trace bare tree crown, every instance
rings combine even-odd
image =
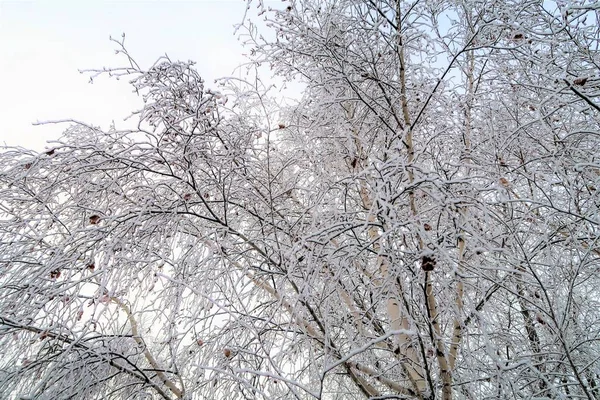
[[[283,80],[300,80],[306,89],[294,106],[281,106],[260,79],[226,79],[211,90],[190,63],[161,58],[149,68],[139,67],[120,41],[115,41],[126,66],[88,72],[93,80],[102,73],[128,79],[145,104],[131,116],[139,122],[134,130],[103,130],[76,121],[50,149],[40,154],[20,148],[3,148],[0,159],[0,398],[30,399],[555,399],[600,397],[600,197],[600,75],[598,6],[588,2],[479,1],[293,0],[272,9],[254,1],[271,32],[263,37],[249,20],[240,29],[256,65],[267,65]]]

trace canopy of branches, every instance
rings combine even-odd
[[[585,0],[562,2],[519,0],[291,0],[270,9],[255,3],[270,32],[260,32],[249,20],[241,30],[255,65],[266,65],[282,80],[302,82],[304,94],[293,106],[280,106],[272,89],[251,73],[247,80],[223,80],[209,89],[191,64],[162,58],[150,67],[140,67],[117,40],[124,66],[105,71],[128,79],[144,101],[135,130],[104,130],[74,122],[46,153],[4,147],[0,153],[0,398],[11,399],[592,399],[600,398],[600,100],[599,5]]]

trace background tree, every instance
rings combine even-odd
[[[299,79],[306,87],[302,98],[294,107],[279,107],[259,78],[221,81],[220,92],[208,89],[191,64],[162,58],[147,70],[138,66],[119,42],[128,66],[106,71],[112,75],[127,76],[144,101],[136,130],[106,132],[77,122],[43,155],[11,148],[2,152],[1,197],[0,341],[4,355],[0,371],[0,395],[11,398],[367,398],[595,398],[599,396],[598,233],[598,51],[597,7],[583,2],[565,6],[528,2],[303,0],[285,3],[281,10],[262,9],[274,36],[266,41],[249,21],[246,37],[256,64],[266,63],[284,79]]]

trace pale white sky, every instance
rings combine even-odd
[[[148,67],[162,54],[167,53],[171,59],[194,60],[198,70],[210,87],[215,78],[231,75],[236,67],[245,60],[241,54],[245,51],[234,34],[234,24],[241,22],[245,11],[244,0],[148,1],[96,1],[80,0],[12,1],[0,0],[0,143],[43,150],[46,140],[57,138],[67,125],[32,126],[32,122],[72,118],[107,128],[113,119],[120,128],[120,123],[140,102],[125,82],[104,78],[89,84],[89,77],[79,74],[78,69],[97,68],[122,65],[120,58],[114,54],[115,44],[108,40],[109,36],[118,37],[125,31],[127,48],[142,67]]]

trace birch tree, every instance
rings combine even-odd
[[[126,66],[87,72],[95,79],[104,73],[128,79],[145,104],[131,116],[140,122],[135,130],[104,130],[75,121],[44,154],[13,147],[1,152],[0,285],[0,395],[7,398],[274,399],[409,399],[598,398],[600,393],[598,205],[599,161],[598,7],[591,3],[472,1],[296,0],[270,7],[253,1],[270,32],[260,32],[249,19],[240,29],[255,65],[267,65],[281,80],[300,81],[306,89],[296,105],[281,106],[260,76],[225,80],[209,89],[192,64],[162,58],[149,68],[139,67],[120,41],[116,43]]]

